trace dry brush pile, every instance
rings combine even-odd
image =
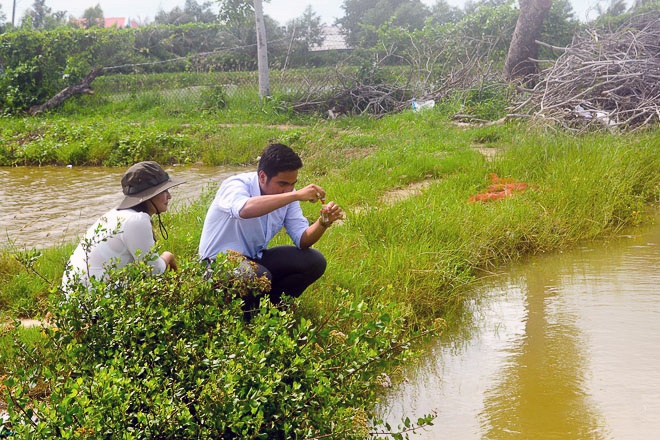
[[[504,97],[511,102],[507,116],[529,118],[576,132],[603,130],[632,131],[657,124],[660,120],[660,18],[655,14],[641,14],[632,17],[622,26],[614,30],[605,27],[589,28],[577,34],[569,47],[560,48],[537,42],[561,52],[556,60],[538,62],[548,66],[529,82],[534,87],[520,88],[515,97]],[[328,113],[332,118],[338,114],[357,114],[368,113],[377,116],[409,109],[412,97],[416,95],[419,100],[433,99],[438,103],[462,93],[466,95],[489,86],[500,85],[502,91],[508,88],[494,62],[477,51],[454,56],[455,66],[437,66],[444,73],[438,73],[433,84],[422,80],[428,91],[420,94],[412,73],[402,76],[404,80],[393,83],[371,82],[367,84],[355,78],[347,78],[344,73],[341,78],[327,81],[333,93],[310,94],[293,105],[294,110],[304,113]],[[474,116],[455,114],[454,120],[478,121]]]
[[[344,114],[370,114],[377,117],[410,109],[413,97],[420,102],[432,100],[438,102],[450,98],[457,92],[465,92],[481,89],[501,80],[493,62],[484,54],[465,53],[455,57],[455,65],[443,65],[436,81],[428,79],[435,73],[431,68],[422,74],[411,72],[403,73],[389,81],[378,81],[378,66],[374,67],[374,75],[363,78],[358,75],[337,70],[334,76],[328,78],[326,87],[332,91],[329,95],[324,89],[315,89],[291,105],[294,111],[302,113],[327,113],[332,118]],[[425,77],[416,81],[417,76]]]
[[[660,20],[655,13],[633,17],[628,23],[612,32],[602,29],[589,29],[577,35],[569,47],[562,49],[563,53],[551,66],[541,72],[535,85],[518,104],[514,112],[553,123],[577,132],[605,128],[632,131],[658,123],[660,119]]]

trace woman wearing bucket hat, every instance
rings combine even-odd
[[[134,261],[142,260],[152,268],[152,273],[159,274],[168,269],[177,270],[177,265],[174,256],[171,252],[163,252],[159,257],[152,249],[155,243],[155,236],[151,221],[152,215],[157,215],[159,228],[162,236],[167,239],[168,235],[160,217],[161,213],[166,212],[171,195],[168,190],[172,187],[185,182],[181,179],[171,178],[158,163],[150,160],[132,165],[124,174],[121,181],[124,198],[117,208],[111,210],[104,215],[89,228],[69,260],[63,278],[63,288],[67,292],[72,283],[82,283],[88,286],[90,276],[100,280],[105,278],[109,266],[120,268]]]

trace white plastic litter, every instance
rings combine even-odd
[[[411,102],[413,111],[420,111],[420,110],[433,108],[435,106],[435,102],[434,100],[430,100],[419,102],[418,103],[414,97]]]
[[[575,110],[578,116],[586,119],[590,119],[594,118],[594,114],[595,112],[595,118],[606,125],[616,125],[616,121],[612,120],[607,112],[599,111],[593,112],[586,109],[580,105],[575,106]]]

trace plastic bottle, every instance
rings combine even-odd
[[[326,205],[326,201],[325,197],[322,197],[321,200],[322,206],[320,214],[321,214],[321,219],[323,223],[329,223],[329,218],[327,213],[325,209]]]

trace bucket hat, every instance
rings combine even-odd
[[[171,178],[165,170],[155,161],[144,161],[133,165],[125,172],[121,180],[122,188],[125,198],[120,204],[117,209],[124,209],[133,207],[149,199],[174,186],[184,183],[184,180],[176,178]]]

